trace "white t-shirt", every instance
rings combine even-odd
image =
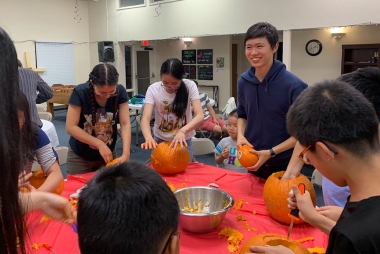
[[[191,80],[183,79],[183,81],[187,88],[189,93],[186,112],[185,116],[179,119],[172,111],[172,104],[175,98],[176,93],[171,94],[166,91],[162,85],[161,81],[151,84],[148,89],[145,98],[145,103],[153,104],[155,108],[155,120],[153,132],[154,132],[154,136],[166,141],[172,141],[174,137],[178,131],[180,129],[192,120],[192,115],[191,111],[190,102],[194,100],[199,99],[199,93],[195,83]],[[189,132],[185,134],[186,140],[192,138],[195,134],[195,130]]]
[[[243,167],[242,167],[237,157],[237,151],[236,144],[237,142],[230,137],[226,137],[221,140],[216,147],[214,151],[216,155],[220,156],[225,148],[226,147],[230,148],[229,149],[229,157],[223,161],[223,168],[239,172],[245,173],[249,172]]]

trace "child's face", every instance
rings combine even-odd
[[[229,116],[227,122],[227,128],[228,134],[229,134],[231,138],[235,140],[237,137],[237,118],[232,116]]]

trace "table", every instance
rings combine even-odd
[[[143,104],[131,104],[129,101],[129,109],[131,109],[136,110],[136,114],[135,116],[136,118],[139,114],[139,111],[141,111],[143,106]],[[135,137],[135,143],[137,147],[138,145],[138,126],[140,125],[136,119],[135,124],[135,130],[136,128]],[[213,107],[214,106],[216,101],[210,98],[209,97],[210,103]]]
[[[41,121],[43,125],[41,128],[46,134],[48,137],[53,147],[58,147],[59,145],[59,141],[55,126],[54,125],[52,122],[42,119],[41,120]]]
[[[225,254],[229,253],[227,249],[227,239],[222,236],[217,236],[221,229],[227,227],[232,227],[240,231],[245,236],[242,245],[250,238],[254,236],[266,232],[275,233],[286,235],[289,225],[280,224],[271,218],[266,209],[262,195],[264,181],[251,174],[245,174],[226,170],[201,163],[191,163],[184,173],[163,177],[166,182],[179,186],[185,183],[186,186],[196,186],[200,185],[205,186],[212,182],[217,178],[225,174],[227,174],[217,182],[218,186],[232,195],[235,200],[242,199],[244,203],[241,209],[235,212],[233,208],[228,211],[224,220],[220,226],[212,232],[205,234],[196,234],[187,232],[180,227],[181,234],[180,243],[181,254],[217,254]],[[69,253],[73,254],[80,253],[77,241],[77,235],[72,231],[70,226],[51,220],[39,223],[43,215],[39,212],[34,212],[28,215],[27,222],[27,226],[30,237],[28,245],[45,242],[50,245],[58,253]],[[302,243],[306,248],[317,246],[326,248],[328,241],[328,236],[317,229],[305,223],[300,225],[294,225],[291,237],[297,239],[312,236],[315,240]],[[67,197],[78,189],[93,176],[93,172],[87,174],[72,176],[68,175],[68,179],[65,185],[62,195]],[[241,214],[244,218],[248,218],[249,226],[257,229],[257,231],[247,231],[244,227],[244,223],[236,221],[236,216]],[[50,253],[43,249],[39,249],[38,254]],[[256,214],[253,214],[252,210],[256,210]]]

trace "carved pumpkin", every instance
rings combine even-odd
[[[264,187],[263,193],[264,197],[264,201],[267,209],[270,215],[276,220],[283,223],[288,224],[292,221],[291,220],[288,215],[289,211],[287,199],[290,191],[293,185],[297,186],[301,183],[304,183],[306,189],[310,194],[314,207],[316,204],[316,194],[314,188],[312,184],[307,177],[301,174],[298,177],[287,180],[281,180],[282,176],[284,175],[285,171],[281,171],[272,174],[266,181]],[[301,218],[299,221],[294,221],[294,224],[299,224],[303,222]]]
[[[47,177],[42,169],[39,169],[33,172],[33,176],[29,179],[30,184],[35,188],[38,189],[45,181]],[[61,182],[53,192],[54,193],[60,195],[62,192],[64,188],[64,180],[61,181]],[[25,187],[21,187],[20,190],[20,191],[25,192],[29,192],[29,189]]]
[[[176,174],[184,171],[188,165],[190,161],[190,154],[185,146],[181,147],[180,143],[174,148],[169,148],[171,142],[162,142],[154,149],[151,155],[151,162],[154,169],[158,172],[162,174]]]
[[[276,246],[281,245],[286,247],[290,249],[296,254],[310,254],[310,252],[300,243],[294,240],[290,239],[288,239],[284,236],[276,234],[260,234],[251,238],[246,242],[245,243],[240,250],[240,254],[249,253],[250,253],[249,248],[251,246],[263,246],[267,245],[272,246]]]
[[[106,167],[114,165],[118,163],[118,158],[116,158],[110,162],[106,164]]]
[[[243,145],[245,146],[241,146],[239,150],[238,148],[238,159],[241,165],[245,168],[250,167],[256,164],[258,160],[259,159],[257,155],[250,152],[250,150],[254,150],[254,148],[249,146]]]

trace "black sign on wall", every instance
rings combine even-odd
[[[196,65],[184,65],[185,73],[186,74],[185,78],[190,79],[196,79]]]
[[[213,80],[213,66],[211,65],[198,65],[198,80]]]
[[[200,64],[213,64],[213,50],[211,49],[203,49],[201,50],[197,50],[197,63]]]
[[[182,63],[185,64],[196,64],[196,50],[182,50]]]

